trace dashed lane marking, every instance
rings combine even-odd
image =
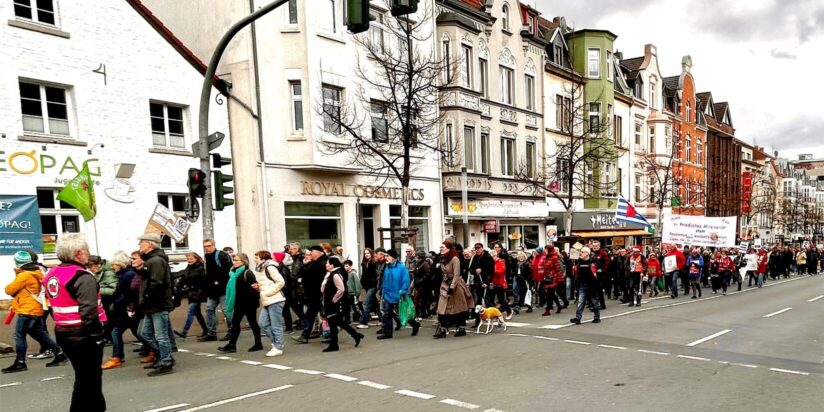
[[[480,408],[480,406],[478,405],[473,404],[456,400],[452,399],[444,399],[439,402],[445,404],[459,407],[472,410]]]
[[[227,356],[219,356],[215,359],[224,360],[235,360],[237,359]]]
[[[731,365],[744,367],[753,369],[758,368],[758,365],[747,364],[737,363],[730,363]]]
[[[413,397],[421,399],[428,400],[436,397],[433,395],[403,389],[401,390],[395,391],[395,393],[405,396]]]
[[[772,317],[788,311],[792,309],[791,307],[788,307],[769,314],[763,316],[763,318],[770,318]]]
[[[275,364],[266,364],[262,366],[264,367],[280,370],[289,370],[293,369],[292,367],[283,365]]]
[[[708,341],[725,334],[731,332],[731,329],[727,329],[722,331],[721,331],[711,335],[698,340],[692,342],[686,345],[692,347]]]
[[[147,412],[162,412],[176,409],[188,406],[190,405],[187,403],[182,403],[180,404],[172,405],[150,410],[144,411]]]
[[[685,359],[695,360],[702,361],[706,361],[708,362],[712,360],[708,358],[707,358],[691,356],[687,355],[677,355],[677,357]]]
[[[527,337],[529,336],[525,334],[511,333],[506,334],[509,336],[520,337]]]
[[[820,295],[818,296],[808,300],[807,302],[814,302],[820,299],[824,298],[824,295]]]
[[[356,381],[359,379],[354,377],[334,373],[330,373],[325,375],[326,377],[343,381],[347,382],[351,382]]]
[[[61,379],[64,377],[62,376],[57,376],[55,377],[51,377],[42,379],[41,382],[43,382],[55,380]]]
[[[22,382],[13,382],[15,383],[4,384],[0,385],[0,388],[16,386],[22,385]]]
[[[320,375],[324,373],[325,372],[313,370],[299,369],[294,369],[293,372],[305,374],[310,375]]]
[[[533,336],[533,338],[544,340],[554,341],[558,341],[561,339],[551,337],[541,336]]]
[[[531,323],[510,322],[509,322],[506,322],[506,324],[509,328],[509,326],[514,327],[526,327],[532,325]]]
[[[605,344],[599,344],[598,346],[602,348],[615,349],[621,350],[625,350],[627,349],[626,347],[609,345]]]
[[[810,374],[806,372],[805,372],[775,368],[770,368],[769,370],[771,371],[783,373],[807,376]]]
[[[654,354],[656,355],[667,356],[671,355],[669,353],[656,351],[642,349],[638,349],[637,351],[643,353]]]
[[[242,363],[255,366],[260,365],[264,362],[262,362],[249,360],[243,360],[239,363]]]
[[[179,348],[178,351],[178,352],[185,353],[190,352],[190,350],[186,349]]]
[[[177,412],[192,412],[196,411],[210,408],[245,399],[257,396],[271,393],[283,390],[294,387],[294,385],[284,385],[278,387],[272,388],[265,390],[251,393],[223,400],[216,402],[187,409]]]
[[[564,342],[575,344],[584,345],[591,345],[591,343],[590,342],[586,342],[573,340],[564,340]]]
[[[378,383],[366,380],[362,380],[362,381],[357,382],[358,384],[372,388],[380,390],[384,390],[390,388],[391,388],[391,386]]]

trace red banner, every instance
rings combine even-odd
[[[752,184],[752,172],[746,171],[742,173],[742,179],[741,208],[742,214],[747,215],[751,213]]]

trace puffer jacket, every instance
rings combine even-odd
[[[383,275],[383,286],[381,290],[383,300],[393,304],[398,303],[402,294],[406,294],[408,290],[410,280],[408,272],[405,266],[396,261],[391,264],[386,264]]]
[[[10,284],[5,287],[5,293],[13,298],[11,309],[19,315],[42,316],[44,312],[43,306],[34,298],[40,294],[43,275],[40,268],[35,265],[25,265],[17,274],[14,280]]]
[[[259,286],[259,293],[261,306],[266,307],[273,304],[285,301],[285,297],[282,292],[286,281],[277,268],[274,262],[270,261],[264,261],[254,273],[257,282]]]
[[[108,263],[102,267],[99,272],[95,273],[94,276],[98,283],[101,297],[104,300],[110,299],[115,294],[118,283],[118,279],[115,272]]]

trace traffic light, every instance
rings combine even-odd
[[[234,204],[234,199],[226,196],[234,192],[233,187],[231,186],[226,186],[226,184],[233,181],[233,176],[229,174],[225,174],[218,170],[225,166],[231,165],[232,161],[232,158],[223,157],[219,154],[213,153],[211,154],[212,162],[212,167],[217,170],[212,172],[213,176],[213,186],[214,210],[221,211],[226,207]]]
[[[204,171],[194,168],[190,168],[188,172],[188,179],[187,186],[188,184],[189,193],[192,198],[202,198],[207,190],[206,181],[207,176]]]
[[[346,24],[350,32],[354,34],[360,33],[369,30],[370,21],[375,19],[370,14],[370,0],[347,0]]]
[[[417,12],[418,0],[392,0],[391,15],[396,17]]]

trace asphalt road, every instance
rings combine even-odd
[[[824,297],[824,275],[768,283],[764,289],[749,289],[723,296],[705,292],[701,300],[660,298],[647,301],[639,310],[610,301],[600,324],[569,325],[572,309],[544,318],[537,312],[516,316],[507,331],[431,340],[432,324],[426,324],[419,337],[411,337],[408,329],[397,333],[394,340],[376,341],[374,326],[366,331],[367,338],[357,349],[343,333],[340,353],[321,353],[322,345],[314,340],[308,346],[287,342],[285,357],[266,358],[262,352],[244,352],[251,343],[250,331],[243,331],[238,353],[222,358],[214,343],[177,342],[182,351],[175,355],[178,365],[174,374],[149,379],[130,352],[125,367],[104,372],[104,390],[110,411],[188,410],[235,411],[291,410],[308,411],[454,411],[464,409],[483,411],[539,411],[572,410],[638,411],[657,410],[700,411],[824,410]],[[45,361],[28,360],[30,371],[0,376],[0,403],[3,411],[66,411],[73,378],[71,367],[44,368]]]

